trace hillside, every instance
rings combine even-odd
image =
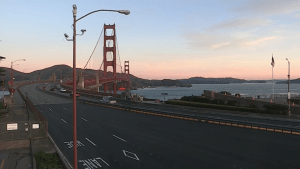
[[[300,78],[292,80],[290,80],[291,85],[293,83],[300,83]],[[284,81],[276,82],[276,84],[288,84],[288,80]]]
[[[56,65],[43,69],[27,73],[20,72],[16,70],[13,71],[13,76],[15,79],[15,81],[20,81],[27,80],[34,81],[39,79],[44,80],[49,79],[49,78],[54,72],[56,75],[57,79],[68,79],[72,78],[73,71],[71,67],[66,65]],[[176,80],[165,79],[163,80],[148,80],[136,77],[137,76],[130,75],[131,85],[131,89],[135,89],[145,87],[152,86],[150,87],[165,86],[171,86],[186,87],[190,87],[191,85],[181,83],[180,81]],[[87,69],[84,72],[84,76],[86,76],[86,78],[91,77],[97,73],[101,76],[103,71]],[[4,68],[4,70],[6,70],[5,74],[5,78],[6,84],[10,79],[10,75],[11,69],[9,68]],[[79,68],[75,70],[78,72],[81,72],[82,70],[83,69]],[[108,75],[112,75],[112,73],[108,71]]]
[[[248,80],[232,78],[231,77],[225,78],[211,78],[197,77],[193,77],[188,79],[184,79],[178,80],[181,82],[185,84],[222,84],[239,83],[266,83],[266,81],[262,80]]]

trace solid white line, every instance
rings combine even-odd
[[[68,110],[66,108],[63,109]]]
[[[103,162],[108,166],[110,165],[107,163],[99,157],[95,158],[98,159],[99,159]]]
[[[48,109],[51,111],[52,111],[50,108]]]
[[[65,121],[63,122],[68,123],[63,119],[60,120]]]
[[[125,142],[127,141],[115,135],[112,135],[115,137]]]
[[[92,144],[97,147],[96,144],[91,141],[87,138],[84,138],[87,140]]]
[[[82,120],[87,121],[87,120],[81,117]]]

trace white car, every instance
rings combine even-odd
[[[62,88],[61,87],[60,92],[66,92],[66,89]]]
[[[108,96],[106,97],[102,97],[104,98],[99,101],[105,103],[115,104],[116,102],[116,101],[112,96]]]

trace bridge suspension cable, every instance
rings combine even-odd
[[[92,53],[89,58],[86,64],[83,69],[83,72],[85,70],[89,62],[95,51],[97,47],[103,32],[103,28],[102,30],[99,37],[97,42]]]

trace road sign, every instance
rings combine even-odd
[[[38,129],[39,128],[39,124],[32,124],[32,129]]]
[[[7,130],[17,130],[18,128],[18,124],[16,123],[9,123],[11,124],[7,124]]]

